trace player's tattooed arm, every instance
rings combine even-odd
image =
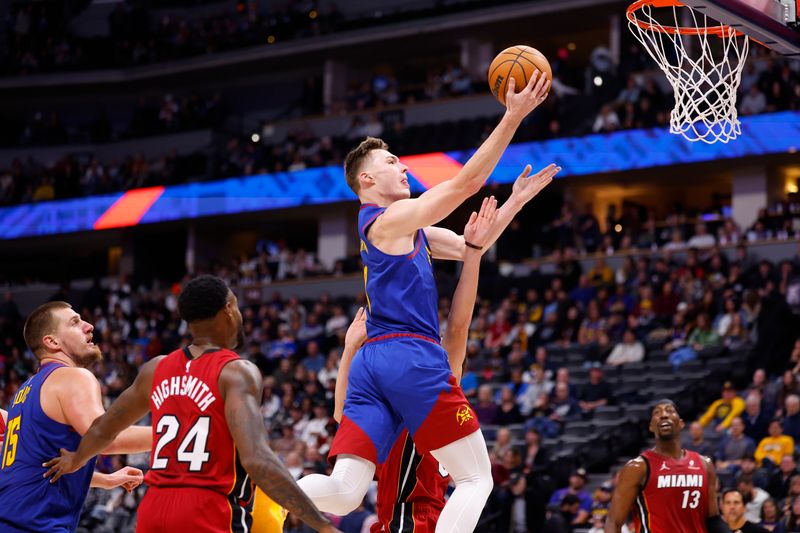
[[[254,364],[245,360],[237,360],[226,365],[220,374],[219,382],[221,393],[224,399],[227,424],[234,441],[243,467],[257,485],[271,498],[290,512],[295,514],[305,523],[317,530],[332,530],[330,521],[324,517],[298,485],[280,460],[267,444],[268,438],[259,409],[263,390],[262,377]]]
[[[605,533],[620,533],[628,518],[631,509],[637,496],[643,485],[647,470],[647,466],[645,462],[642,458],[638,457],[628,462],[621,471],[617,486],[612,497],[611,506],[606,521],[604,529]]]

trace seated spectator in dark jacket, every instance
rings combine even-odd
[[[740,415],[744,422],[745,426],[745,434],[757,443],[767,436],[768,426],[771,419],[770,414],[761,407],[762,401],[761,395],[757,392],[753,391],[747,394],[745,401],[745,409]]]
[[[568,385],[564,382],[558,382],[555,386],[550,403],[550,407],[552,411],[550,418],[561,423],[579,418],[581,410],[576,400],[570,396]]]
[[[589,372],[589,383],[583,386],[580,390],[578,397],[579,401],[579,405],[584,415],[591,415],[596,408],[608,404],[612,397],[611,385],[603,379],[603,369],[601,363],[593,363]]]
[[[796,442],[800,442],[800,396],[792,394],[785,399],[785,413],[783,423],[783,433],[792,437]]]
[[[478,390],[477,403],[474,408],[479,421],[482,425],[494,425],[496,422],[498,411],[498,407],[493,398],[491,386],[487,385],[481,385]]]
[[[789,491],[791,480],[797,476],[799,481],[797,466],[793,456],[787,455],[782,458],[777,471],[773,472],[768,481],[767,490],[775,499],[780,500],[786,497]]]
[[[500,425],[521,424],[524,420],[521,414],[518,406],[516,402],[516,398],[511,388],[507,387],[503,387],[501,390],[500,406],[499,406],[495,420],[496,424]]]
[[[587,476],[586,472],[583,468],[579,468],[570,474],[568,486],[554,492],[550,500],[550,506],[558,505],[561,502],[568,496],[576,497],[579,504],[576,512],[572,513],[572,525],[579,525],[587,523],[592,509],[592,496],[584,490],[587,480]]]
[[[717,456],[717,470],[725,473],[736,472],[739,468],[742,458],[748,455],[753,455],[755,450],[755,442],[744,434],[744,424],[740,417],[737,417],[732,420],[728,434],[721,442]]]

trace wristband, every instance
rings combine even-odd
[[[471,248],[479,251],[483,249],[481,246],[478,246],[471,243],[465,240],[465,245]]]

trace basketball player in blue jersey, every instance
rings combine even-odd
[[[99,347],[92,342],[93,326],[85,321],[65,302],[48,302],[32,312],[24,326],[25,342],[40,362],[39,371],[22,385],[10,402],[0,464],[0,532],[67,532],[76,530],[81,509],[90,485],[106,488],[122,486],[129,490],[141,483],[142,473],[137,469],[125,469],[109,475],[94,473],[94,459],[75,473],[60,480],[55,485],[43,477],[47,469],[42,465],[64,448],[74,449],[93,421],[104,413],[99,382],[88,368],[103,357]],[[121,434],[103,453],[110,454],[138,453],[150,450],[152,442],[151,427],[132,427]]]
[[[309,475],[298,482],[321,510],[343,515],[355,509],[362,500],[375,471],[375,465],[383,462],[402,428],[408,429],[420,454],[428,452],[450,473],[456,488],[444,508],[436,528],[436,533],[473,531],[492,487],[488,452],[475,415],[452,374],[445,351],[440,347],[436,289],[431,262],[432,258],[462,260],[467,247],[476,247],[449,230],[433,227],[483,186],[523,119],[547,97],[548,80],[537,72],[523,91],[516,93],[511,79],[506,100],[507,110],[497,127],[455,177],[429,189],[418,198],[411,200],[406,168],[380,139],[368,138],[346,156],[345,171],[348,184],[362,201],[358,225],[367,297],[367,333],[369,337],[352,362],[343,418],[329,454],[338,458],[331,476]],[[560,169],[552,164],[529,178],[529,165],[515,183],[511,197],[497,213],[494,228],[484,247],[490,247],[521,207],[546,186]]]

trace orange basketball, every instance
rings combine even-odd
[[[517,45],[505,49],[496,56],[489,67],[488,76],[489,87],[493,95],[504,105],[509,77],[515,77],[515,91],[519,92],[524,89],[537,68],[542,72],[552,81],[552,69],[546,57],[536,49],[525,45]]]

